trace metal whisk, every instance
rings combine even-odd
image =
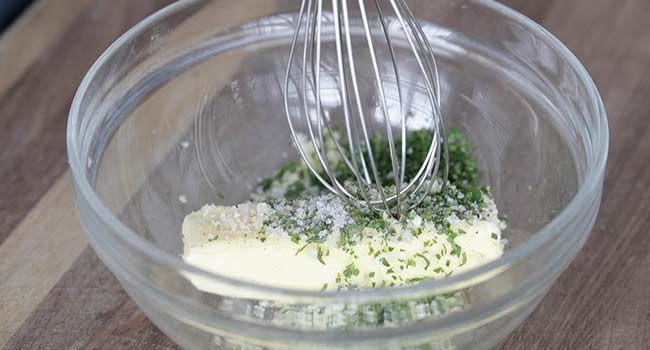
[[[419,204],[432,189],[435,177],[443,162],[441,185],[446,183],[448,166],[441,158],[448,159],[444,126],[440,110],[440,94],[438,70],[432,49],[423,29],[404,0],[359,0],[350,5],[347,0],[302,0],[291,45],[283,94],[286,114],[294,144],[311,171],[324,186],[352,203],[396,216]],[[409,60],[417,63],[431,109],[431,142],[424,161],[415,175],[405,179],[405,171],[408,162],[406,112],[402,92],[405,81],[401,81],[395,43],[398,39],[403,44]],[[389,146],[391,169],[377,169],[368,118],[370,112],[364,109],[362,101],[369,100],[360,87],[359,71],[370,68],[370,83],[374,86],[371,98],[375,100],[384,124],[383,132]],[[334,149],[352,175],[353,181],[340,182],[329,154]],[[333,89],[337,98],[337,109],[342,112],[342,127],[336,127],[333,113],[323,107],[324,94],[330,101]],[[310,158],[298,139],[299,122],[303,122],[309,139],[315,150],[316,159]],[[389,69],[381,70],[377,47],[383,43],[390,58]],[[385,91],[390,88],[393,93],[396,88],[398,112],[389,113],[389,100]],[[324,64],[322,54],[335,52],[335,64]],[[394,180],[390,183],[381,183],[381,171],[391,173]],[[335,45],[327,53],[323,43],[333,40]],[[390,116],[399,114],[399,126],[393,126]],[[388,88],[386,78],[390,73],[395,85]],[[325,71],[331,72],[324,87]],[[353,38],[360,38],[361,46],[354,42]],[[363,62],[361,56],[368,58]]]

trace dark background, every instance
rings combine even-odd
[[[2,33],[22,12],[33,0],[0,0],[0,33]]]

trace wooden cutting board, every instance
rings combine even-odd
[[[172,0],[38,0],[0,39],[0,348],[9,349],[177,349],[176,345],[155,328],[130,299],[88,246],[75,215],[65,153],[65,122],[72,97],[83,75],[103,50],[127,28]],[[650,0],[506,0],[507,4],[521,11],[546,27],[575,52],[593,76],[604,98],[610,119],[611,144],[603,202],[598,221],[585,248],[529,319],[501,344],[502,349],[626,349],[650,349],[650,121]]]

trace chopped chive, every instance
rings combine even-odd
[[[317,258],[318,260],[321,264],[326,265],[326,264],[323,258],[323,251],[320,245],[319,244],[317,254]]]
[[[355,263],[350,263],[350,264],[346,266],[343,272],[343,275],[348,279],[353,276],[357,276],[358,275],[360,271],[358,270],[354,264]]]
[[[425,279],[424,277],[413,277],[415,278],[411,278],[407,279],[407,282],[412,284],[415,283],[419,282]]]
[[[308,242],[307,244],[305,244],[297,250],[295,254],[296,256],[302,252],[309,244]]]
[[[420,253],[418,253],[414,255],[418,257],[419,257],[424,260],[426,264],[424,268],[426,271],[430,265],[431,264],[428,258],[422,254]]]

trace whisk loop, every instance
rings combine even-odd
[[[441,158],[448,159],[445,130],[440,110],[440,87],[438,70],[432,49],[423,29],[404,0],[360,0],[356,1],[338,0],[327,1],[328,9],[324,8],[324,0],[302,0],[291,44],[283,93],[285,109],[292,137],[299,153],[313,174],[325,187],[354,204],[399,217],[401,213],[419,204],[431,190],[442,163],[441,186],[447,182],[448,165]],[[393,40],[396,35],[407,44],[410,58],[417,63],[431,109],[431,141],[425,158],[415,175],[406,178],[405,171],[408,162],[406,112],[397,56]],[[376,99],[383,123],[383,132],[389,147],[391,169],[378,169],[370,134],[369,111],[365,110],[361,102],[370,97]],[[322,72],[327,69],[334,70],[339,106],[342,111],[342,135],[338,133],[331,114],[323,109],[323,94],[332,90],[332,86],[323,87]],[[386,82],[378,60],[378,39],[386,46],[397,93],[398,113],[390,113],[386,90]],[[324,43],[333,37],[337,64],[333,68],[323,65]],[[353,181],[341,182],[329,153],[336,152],[345,167],[352,175]],[[370,95],[362,92],[359,69],[370,69],[370,82],[375,89]],[[311,159],[297,137],[298,129],[306,134],[315,150],[316,159]],[[290,87],[294,87],[300,107],[290,101]],[[391,123],[390,115],[399,113],[399,129]],[[382,175],[389,171],[394,181],[382,184]],[[362,38],[360,45],[353,41],[353,36]],[[358,57],[368,55],[367,63]],[[291,85],[297,74],[298,82]],[[299,129],[298,121],[305,124]]]

